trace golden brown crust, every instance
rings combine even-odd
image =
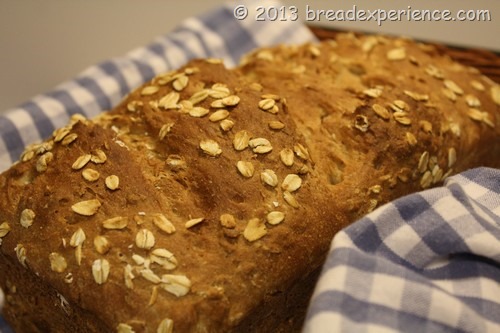
[[[9,273],[0,276],[0,286],[7,291],[6,318],[21,332],[37,329],[59,332],[90,319],[94,326],[80,328],[86,332],[158,332],[168,332],[172,323],[177,332],[245,332],[298,330],[312,285],[335,232],[386,201],[440,183],[445,174],[480,165],[499,166],[487,151],[499,152],[499,110],[491,95],[499,87],[470,70],[433,55],[432,51],[407,40],[392,41],[383,37],[358,39],[346,34],[336,42],[296,47],[281,47],[257,51],[238,70],[228,70],[211,59],[194,61],[177,71],[161,75],[129,95],[117,108],[91,121],[77,117],[44,144],[28,147],[20,162],[0,176],[0,269]],[[32,304],[54,302],[64,296],[65,308],[45,306],[34,316]],[[441,89],[455,90],[456,101],[452,102],[450,93]],[[51,316],[58,318],[53,323],[42,320]],[[31,329],[21,326],[30,321]]]

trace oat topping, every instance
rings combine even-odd
[[[94,239],[93,242],[95,250],[100,254],[105,254],[110,250],[111,246],[111,245],[106,237],[101,235],[97,235]]]
[[[281,186],[284,191],[293,192],[297,190],[301,187],[302,183],[302,180],[298,175],[294,174],[288,174],[283,181],[282,185]]]
[[[0,238],[2,238],[4,237],[9,233],[11,229],[9,224],[7,223],[9,222],[4,222],[0,224]]]
[[[185,224],[185,227],[188,229],[204,221],[206,219],[203,217],[199,218],[196,218],[188,220]]]
[[[253,242],[261,238],[267,234],[267,230],[264,222],[258,218],[253,218],[248,221],[247,225],[244,230],[243,233],[244,238],[251,242]]]
[[[178,264],[178,262],[174,255],[169,251],[165,249],[161,248],[153,250],[150,256],[151,262],[155,263],[159,265],[164,269],[168,270],[172,270],[176,268]]]
[[[200,141],[200,147],[205,154],[215,157],[219,156],[222,152],[222,151],[219,145],[216,141],[209,139],[205,140]]]
[[[282,162],[285,166],[292,166],[294,163],[294,152],[289,148],[284,148],[280,153],[280,158]]]
[[[266,219],[269,224],[274,225],[280,224],[284,219],[285,218],[285,214],[283,212],[277,211],[272,211],[267,214]]]
[[[74,278],[72,273],[70,272],[66,274],[64,278],[64,282],[68,284],[71,284],[73,282]]]
[[[127,264],[124,269],[124,278],[125,284],[128,289],[134,289],[133,280],[135,277],[133,273],[133,270],[131,265]]]
[[[131,326],[127,324],[121,323],[117,326],[117,333],[135,333],[135,332]]]
[[[261,173],[261,178],[262,182],[272,187],[276,187],[278,184],[278,178],[276,174],[273,170],[267,169],[266,169],[262,172]]]
[[[274,56],[272,52],[268,50],[260,50],[256,55],[256,56],[258,59],[270,61],[274,61]]]
[[[249,144],[250,138],[251,140],[251,135],[248,131],[244,130],[241,130],[235,134],[235,136],[233,140],[233,146],[235,150],[240,151],[241,151],[247,148]]]
[[[388,120],[390,119],[390,113],[386,108],[379,104],[376,104],[372,105],[372,108],[377,115],[383,119]]]
[[[469,94],[468,93],[465,97],[466,102],[469,107],[476,108],[481,106],[481,102],[480,101],[476,96]]]
[[[104,229],[113,230],[120,230],[126,228],[128,225],[128,218],[120,216],[115,217],[107,219],[102,222],[102,225]]]
[[[223,64],[223,60],[219,58],[206,58],[205,61],[210,64]]]
[[[167,135],[170,132],[174,125],[174,123],[170,122],[165,124],[160,128],[159,134],[158,136],[159,140],[163,140]]]
[[[304,160],[309,160],[309,153],[307,149],[301,144],[300,143],[295,145],[293,150],[298,157]]]
[[[70,133],[63,139],[61,143],[63,146],[67,146],[74,142],[78,137],[79,136],[75,133]]]
[[[156,93],[160,90],[160,87],[158,86],[145,86],[141,91],[141,95],[143,96],[147,96],[152,95]]]
[[[263,100],[259,101],[258,105],[261,110],[267,111],[272,109],[276,104],[275,100],[270,98],[265,98],[267,99],[261,99]]]
[[[200,69],[197,67],[187,67],[189,68],[185,68],[184,73],[187,75],[192,75],[200,72]]]
[[[34,211],[30,209],[24,209],[21,213],[20,219],[20,223],[24,228],[28,228],[33,224],[35,217],[36,216]]]
[[[231,93],[229,89],[225,84],[220,83],[216,83],[212,85],[211,90],[209,90],[209,96],[215,99],[221,99],[230,96]]]
[[[71,209],[76,213],[80,215],[87,216],[91,216],[97,213],[98,209],[100,208],[101,204],[98,199],[92,199],[90,200],[82,201],[75,204],[71,206]]]
[[[220,217],[220,222],[223,227],[227,228],[232,229],[236,227],[236,221],[233,215],[226,213],[227,214],[222,214]]]
[[[316,58],[320,56],[321,55],[321,51],[320,50],[317,46],[314,45],[310,45],[309,47],[309,51],[314,58]]]
[[[189,77],[183,74],[181,74],[173,81],[172,86],[176,91],[181,91],[185,88],[186,88],[189,82]]]
[[[297,199],[288,191],[284,191],[283,193],[283,197],[286,202],[292,207],[297,208],[299,208],[299,205]]]
[[[425,72],[429,75],[437,79],[441,79],[440,80],[444,79],[444,75],[442,71],[433,65],[429,64],[425,69]]]
[[[78,245],[75,249],[75,258],[78,266],[82,265],[81,264],[81,261],[83,256],[82,255],[82,245]]]
[[[173,333],[174,323],[172,319],[166,318],[165,317],[160,323],[157,329],[157,333]]]
[[[421,187],[424,189],[429,188],[432,184],[433,179],[431,171],[427,170],[422,176],[420,182]]]
[[[454,92],[447,88],[442,88],[441,91],[445,97],[449,99],[450,101],[455,102],[456,102],[457,98],[457,96]]]
[[[427,133],[431,134],[433,130],[433,126],[432,123],[426,120],[420,120],[419,123],[421,130]]]
[[[415,146],[418,142],[415,136],[410,132],[406,132],[405,134],[406,140],[410,146]]]
[[[209,116],[209,120],[212,122],[217,122],[225,119],[229,116],[229,112],[226,110],[224,108],[213,113]]]
[[[22,162],[26,162],[30,160],[35,156],[35,152],[28,147],[27,147],[20,157],[20,159]]]
[[[79,170],[83,168],[91,159],[91,155],[89,154],[85,154],[77,158],[77,160],[73,163],[72,168],[72,169],[77,170]]]
[[[210,105],[211,108],[215,108],[217,109],[224,108],[227,106],[223,103],[222,99],[219,99],[212,101]]]
[[[452,91],[456,94],[459,95],[463,95],[464,92],[463,89],[458,86],[454,81],[448,79],[443,81],[445,87]]]
[[[115,175],[111,175],[107,177],[106,176],[105,183],[107,188],[111,190],[115,190],[118,189],[119,185],[119,177]]]
[[[396,100],[392,103],[401,110],[408,111],[409,111],[410,107],[409,106],[405,101],[401,100]],[[398,111],[400,110],[396,110],[394,111]]]
[[[67,126],[57,129],[53,132],[54,142],[58,143],[59,142],[63,140],[70,132],[71,130],[71,128]]]
[[[145,261],[145,259],[144,257],[137,254],[133,254],[132,256],[132,260],[134,261],[136,265],[140,265],[138,266],[144,265]]]
[[[165,233],[170,234],[174,233],[176,230],[174,225],[173,224],[165,215],[161,214],[155,214],[153,217],[153,224]]]
[[[238,161],[237,164],[237,168],[241,175],[247,178],[251,178],[253,175],[255,170],[253,165],[251,162],[245,161]]]
[[[383,92],[382,89],[376,88],[371,88],[369,89],[365,89],[363,92],[363,94],[369,97],[373,98],[377,98],[381,96]]]
[[[261,92],[263,90],[263,86],[260,84],[256,82],[254,82],[249,85],[249,87],[250,89],[257,92]]]
[[[99,172],[94,169],[88,168],[87,168],[82,171],[82,177],[86,180],[90,182],[93,182],[98,180],[100,176]]]
[[[365,40],[361,46],[362,51],[366,53],[370,52],[378,43],[378,42],[377,38],[371,36],[365,39]]]
[[[94,153],[94,154],[91,155],[91,161],[96,164],[102,164],[106,162],[107,158],[106,154],[100,149],[96,149]]]
[[[240,103],[240,99],[238,96],[234,95],[230,95],[230,96],[225,97],[221,99],[222,104],[225,106],[235,106]]]
[[[279,121],[270,121],[268,124],[269,128],[273,130],[280,130],[284,128],[285,126],[285,124]]]
[[[158,102],[158,107],[160,107],[168,110],[169,109],[178,109],[179,107],[178,103],[180,98],[180,94],[178,92],[172,91],[167,94],[161,98]]]
[[[233,127],[235,123],[231,120],[229,119],[225,119],[220,122],[220,126],[223,131],[226,132],[230,131]]]
[[[377,194],[381,193],[382,189],[382,186],[377,184],[378,185],[374,185],[369,188],[369,191],[373,193]]]
[[[188,100],[183,100],[178,103],[178,108],[179,112],[184,113],[189,113],[190,110],[194,107],[192,103]]]
[[[60,254],[56,252],[52,252],[49,256],[50,266],[51,264],[51,270],[58,273],[61,273],[65,271],[67,267],[67,263],[65,258]]]
[[[130,112],[135,112],[139,111],[142,107],[143,106],[143,102],[142,101],[134,100],[135,101],[130,101],[127,105],[127,110]]]
[[[430,156],[428,151],[426,151],[420,156],[418,164],[418,170],[420,173],[424,173],[428,168],[429,158]]]
[[[195,92],[189,99],[190,102],[194,105],[195,105],[202,102],[203,101],[209,96],[210,91],[206,89],[202,89],[202,90]]]
[[[47,152],[42,155],[41,155],[37,161],[36,166],[36,170],[41,173],[46,171],[49,163],[53,160],[53,153],[51,152]]]
[[[406,58],[406,49],[402,47],[398,48],[396,48],[391,50],[387,52],[387,59],[393,61],[402,60]]]
[[[110,270],[110,266],[109,262],[105,259],[98,259],[93,262],[92,267],[92,272],[95,282],[100,285],[106,282],[108,278]]]
[[[17,244],[14,250],[15,250],[18,261],[26,268],[27,268],[26,259],[27,261],[26,254],[26,249],[23,244]]]
[[[487,112],[481,111],[477,109],[473,108],[469,108],[467,112],[467,115],[472,119],[479,122],[483,122],[489,126],[492,127],[494,127],[494,125],[489,118],[489,114]]]
[[[152,248],[155,244],[155,238],[152,232],[146,229],[142,229],[136,234],[135,241],[136,246],[142,249],[146,249],[148,250]]]
[[[183,160],[181,156],[177,155],[169,155],[166,160],[166,164],[172,171],[177,172],[183,170],[187,168],[186,162]]]
[[[161,282],[161,278],[154,273],[151,269],[145,268],[146,269],[141,269],[139,272],[142,277],[150,282],[155,284],[159,284]]]
[[[493,101],[496,105],[500,106],[500,85],[493,85],[490,90],[490,94]]]
[[[78,228],[73,234],[70,240],[70,246],[75,247],[82,245],[86,239],[86,236],[82,228]]]
[[[407,112],[403,111],[393,112],[393,118],[399,123],[406,126],[411,125],[411,120],[409,117]]]
[[[417,101],[427,101],[429,100],[429,96],[426,94],[422,94],[414,92],[408,90],[404,90],[404,94],[408,96],[414,100]]]
[[[191,286],[191,282],[187,277],[183,275],[178,275],[166,274],[161,276],[161,287],[168,292],[178,297],[185,296],[190,290]]]
[[[192,117],[199,118],[203,117],[209,113],[209,110],[203,107],[194,107],[189,111],[189,115]]]
[[[440,165],[435,165],[432,170],[431,172],[432,176],[432,184],[435,184],[439,182],[443,176],[443,170],[438,166]]]
[[[470,83],[471,86],[475,89],[479,91],[484,91],[485,89],[484,85],[480,82],[476,80],[472,80]]]
[[[451,168],[455,163],[457,159],[456,151],[455,148],[452,147],[448,149],[448,168]]]
[[[249,140],[248,145],[252,148],[253,152],[261,154],[267,153],[271,151],[272,147],[271,143],[267,139],[263,138],[256,138]]]

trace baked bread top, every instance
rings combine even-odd
[[[239,68],[229,71],[216,59],[196,60],[176,71],[160,75],[132,93],[113,110],[89,121],[78,116],[44,143],[29,146],[18,163],[0,176],[0,263],[40,280],[52,296],[62,300],[55,308],[39,309],[44,316],[70,316],[75,312],[87,312],[95,319],[96,331],[168,332],[173,327],[180,332],[261,331],[266,318],[283,319],[272,300],[285,293],[301,278],[321,266],[333,233],[381,204],[405,194],[439,184],[448,175],[477,165],[499,166],[500,127],[499,86],[478,73],[436,53],[432,47],[404,39],[391,39],[379,36],[359,37],[348,34],[326,43],[261,49],[248,56]],[[29,318],[33,305],[14,293],[5,311],[9,318]],[[0,283],[22,289],[23,281],[13,281],[7,274]]]

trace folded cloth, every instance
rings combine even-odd
[[[310,305],[303,333],[355,332],[500,332],[500,169],[477,168],[449,178],[442,187],[407,196],[381,207],[356,223],[337,234],[332,242],[331,251],[325,264]]]
[[[48,138],[54,130],[67,124],[70,116],[77,113],[92,117],[105,110],[110,109],[122,100],[127,93],[161,72],[176,69],[192,58],[222,58],[226,66],[231,67],[238,63],[242,55],[257,47],[273,45],[281,43],[297,44],[315,40],[314,36],[305,25],[297,21],[256,21],[254,13],[259,1],[232,1],[200,16],[186,19],[172,32],[157,38],[149,45],[133,50],[124,56],[105,61],[89,68],[73,79],[60,85],[50,92],[37,96],[15,109],[7,111],[5,115],[0,116],[0,172],[8,168],[20,155],[27,145]],[[247,19],[238,21],[233,15],[237,4],[244,4],[249,12]],[[278,8],[281,4],[276,1],[267,1],[265,6]]]
[[[199,16],[186,19],[172,32],[158,37],[149,45],[135,49],[123,56],[106,61],[89,68],[73,79],[60,85],[50,92],[37,96],[15,109],[10,110],[0,117],[0,172],[5,170],[15,162],[27,145],[38,142],[49,137],[55,129],[64,126],[73,114],[82,114],[88,117],[92,117],[118,104],[127,93],[160,73],[178,68],[192,58],[222,58],[227,68],[238,64],[240,57],[254,48],[279,44],[298,44],[317,40],[306,26],[297,21],[257,21],[253,19],[256,8],[261,1],[247,1],[229,2]],[[234,18],[234,9],[243,3],[249,11],[248,19],[239,21]],[[12,333],[0,315],[0,333]],[[277,7],[281,5],[278,1],[267,1],[265,5]]]

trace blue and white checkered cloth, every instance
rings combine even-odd
[[[444,186],[408,196],[385,205],[337,234],[332,243],[331,250],[311,302],[304,331],[308,333],[351,332],[500,332],[500,169],[477,168],[449,178]]]
[[[303,332],[500,332],[500,170],[480,168],[449,179],[446,186],[406,197],[384,206],[337,234],[310,305]],[[132,51],[122,57],[109,60],[88,69],[72,80],[62,84],[50,92],[38,96],[0,117],[0,171],[7,169],[19,156],[26,145],[49,137],[54,129],[65,125],[72,114],[79,113],[91,117],[114,106],[130,91],[159,73],[179,67],[190,59],[200,57],[215,57],[223,59],[228,67],[237,64],[240,56],[256,47],[282,43],[297,44],[316,40],[309,30],[299,22],[257,22],[251,19],[240,21],[234,20],[233,13],[236,1],[199,16],[187,19],[173,32],[155,39],[151,44]],[[0,315],[0,333],[12,332]],[[260,1],[246,1],[248,8],[253,11]],[[280,5],[273,1],[267,1],[266,5]]]

